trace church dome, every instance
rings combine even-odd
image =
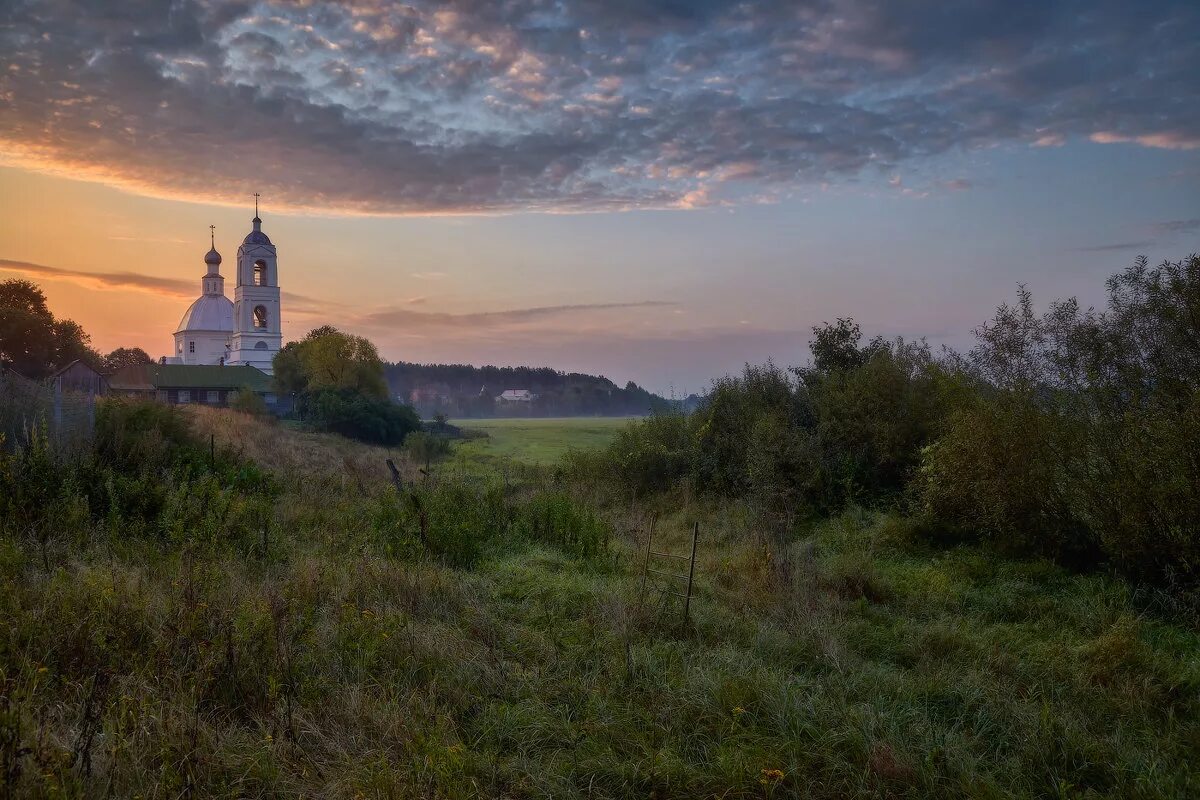
[[[256,216],[253,220],[253,230],[244,238],[243,245],[271,245],[272,243],[268,236],[261,231],[261,219]]]
[[[176,332],[197,331],[214,331],[233,332],[234,305],[226,296],[205,294],[191,304],[183,316]]]
[[[220,265],[222,262],[222,258],[218,251],[217,252],[214,246],[205,256],[204,260],[206,264],[213,265]]]

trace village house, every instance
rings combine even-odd
[[[275,392],[272,378],[256,367],[248,365],[232,365],[228,366],[169,364],[140,364],[127,366],[110,376],[108,382],[111,393],[117,395],[152,398],[170,404],[197,404],[217,406],[228,406],[240,391],[249,391],[261,396],[269,409],[276,413],[286,413],[291,407],[291,397],[280,398]]]
[[[64,391],[95,395],[104,395],[108,390],[108,383],[106,377],[79,359],[75,360],[54,373],[51,379],[59,391]]]
[[[536,396],[530,389],[507,389],[495,398],[497,408],[512,410],[527,410],[531,409]]]

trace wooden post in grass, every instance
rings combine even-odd
[[[391,479],[398,493],[403,493],[404,489],[403,482],[399,471],[391,458],[386,459],[386,464],[391,474]]]
[[[432,552],[428,534],[428,517],[414,486],[412,492],[408,493],[408,497],[418,518],[418,535],[421,542],[427,551]],[[392,459],[388,458],[386,464],[391,474],[392,481],[399,495],[405,496],[404,485],[399,471]]]
[[[688,578],[684,611],[684,625],[688,621],[694,576],[698,537],[698,532],[699,524],[696,520],[693,527],[693,535]]]

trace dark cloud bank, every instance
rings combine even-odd
[[[0,153],[10,162],[97,179],[147,192],[212,200],[240,198],[257,188],[279,205],[381,213],[560,210],[680,206],[768,199],[802,185],[891,169],[944,152],[1009,143],[1052,146],[1074,137],[1178,149],[1200,147],[1200,3],[1183,2],[830,0],[766,3],[707,0],[463,0],[439,4],[374,0],[245,2],[230,0],[10,0],[0,5]]]

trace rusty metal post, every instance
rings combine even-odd
[[[646,553],[643,566],[643,571],[639,601],[639,607],[642,599],[645,593],[652,547],[652,539],[657,517],[656,513],[651,516],[647,532],[647,540]]]

